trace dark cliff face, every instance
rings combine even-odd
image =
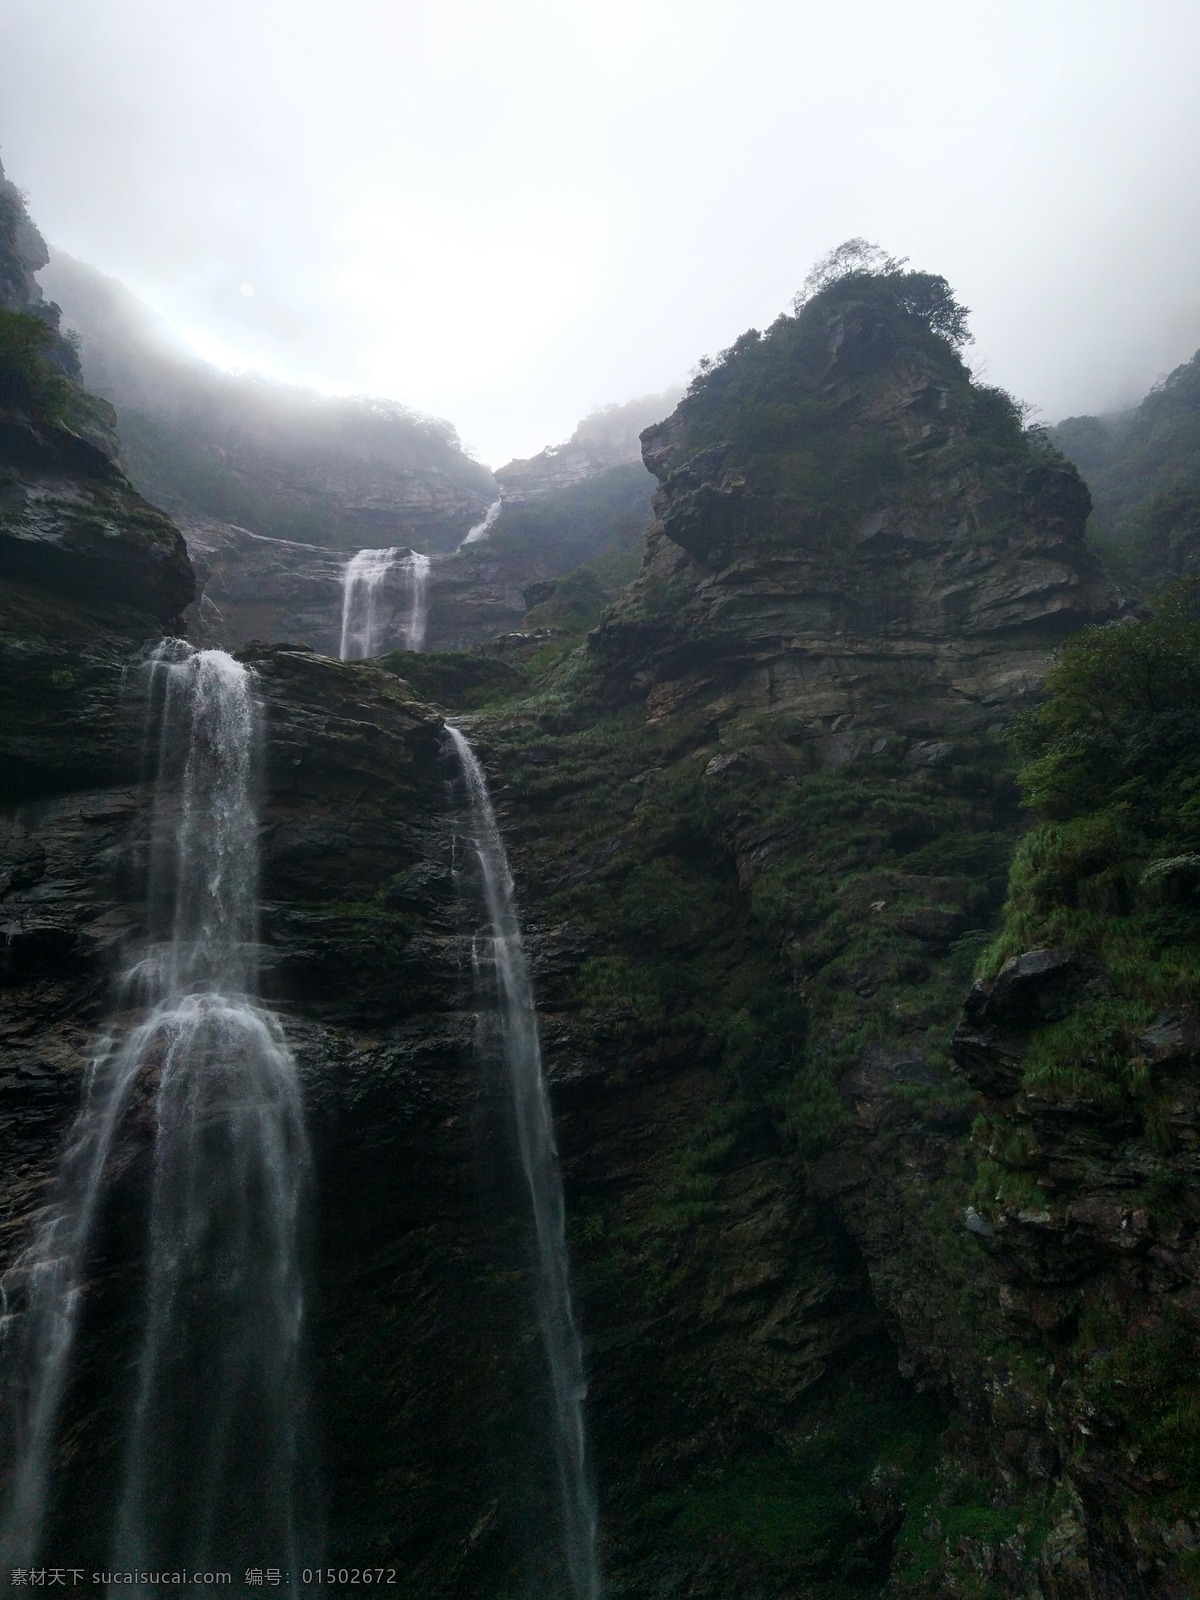
[[[1036,1173],[1075,1163],[1074,1194],[1059,1212],[985,1206],[987,1123],[1007,1124],[1011,1084],[992,1082],[982,1063],[1008,1045],[983,1038],[970,1059],[951,1047],[972,967],[1003,899],[1008,858],[1021,826],[1003,727],[1039,686],[1062,640],[1083,623],[1121,616],[1124,604],[1081,540],[1088,499],[1074,471],[1023,428],[1007,397],[974,388],[948,343],[886,302],[888,286],[848,284],[766,338],[747,338],[645,446],[661,485],[645,569],[578,653],[524,701],[480,718],[530,913],[561,943],[540,990],[574,1216],[584,1322],[590,1333],[598,1451],[609,1482],[606,1525],[616,1592],[1103,1596],[1185,1594],[1195,1526],[1170,1522],[1187,1474],[1156,1499],[1147,1474],[1118,1488],[1127,1421],[1107,1446],[1078,1447],[1099,1391],[1080,1384],[1069,1328],[1082,1307],[1108,1307],[1105,1338],[1132,1350],[1141,1334],[1119,1306],[1172,1287],[1168,1274],[1121,1274],[1122,1219],[1105,1198],[1122,1187],[1119,1118],[1103,1133],[1052,1112]],[[1162,1224],[1176,1272],[1190,1233]],[[1187,1059],[1180,1057],[1179,1127],[1187,1127]]]
[[[1059,948],[1025,951],[971,993],[954,1052],[981,1105],[974,1135],[980,1163],[971,1218],[994,1278],[992,1335],[1016,1354],[1008,1394],[994,1395],[986,1415],[1009,1471],[1046,1486],[1053,1595],[1079,1600],[1096,1595],[1181,1596],[1192,1593],[1197,1569],[1195,1362],[1200,1343],[1195,1302],[1200,1275],[1195,1188],[1200,1131],[1198,1023],[1190,1011],[1173,1008],[1137,1033],[1135,1001],[1118,1022],[1105,967],[1087,954]],[[1092,1029],[1090,1014],[1109,996],[1110,1036]],[[1067,1031],[1089,1039],[1084,1060],[1061,1043]],[[1097,1081],[1104,1071],[1125,1077],[1125,1085]]]
[[[0,697],[9,756],[1,782],[8,800],[106,777],[119,780],[136,771],[137,753],[124,738],[113,710],[117,685],[131,651],[146,638],[170,630],[193,597],[196,586],[183,539],[168,517],[138,496],[114,464],[103,411],[75,382],[78,369],[73,350],[58,334],[58,308],[45,302],[32,274],[45,262],[44,248],[14,188],[0,175],[0,317],[16,318],[15,328],[43,327],[46,338],[29,346],[8,332],[0,365]]]
[[[1178,1149],[1165,1163],[1125,1112],[1022,1097],[1018,1069],[1038,1029],[1087,997],[1100,969],[1086,954],[1019,960],[962,1002],[1004,900],[1007,865],[1023,824],[1002,725],[1075,621],[1117,614],[1121,604],[1078,541],[1085,505],[1076,477],[1025,437],[1006,402],[972,389],[950,345],[870,301],[834,305],[738,350],[647,444],[661,486],[646,570],[583,647],[536,682],[471,658],[344,664],[286,645],[248,648],[266,725],[263,861],[264,996],[279,1012],[303,1076],[316,1176],[311,1356],[332,1562],[397,1566],[399,1594],[450,1599],[554,1591],[555,1501],[520,1197],[501,1083],[479,1059],[471,945],[480,919],[437,712],[412,694],[404,670],[451,711],[481,688],[492,703],[467,724],[485,761],[517,878],[563,1163],[609,1593],[629,1596],[1099,1600],[1186,1595],[1196,1524],[1173,1479],[1183,1388],[1142,1432],[1141,1335],[1178,1340],[1179,1321],[1143,1326],[1137,1298],[1193,1294],[1194,1233],[1142,1221],[1142,1171],[1187,1186],[1194,1178],[1194,1042],[1180,1021],[1138,1047],[1162,1067]],[[5,1260],[20,1248],[109,1004],[110,979],[142,916],[138,853],[148,804],[136,656],[175,600],[129,499],[110,514],[127,542],[129,608],[116,604],[83,537],[5,586],[7,653],[24,674],[7,710],[6,749],[30,753],[3,817],[6,1032],[0,1040]],[[128,1218],[118,1203],[90,1284],[60,1534],[86,1527],[115,1467],[115,1349],[130,1316]],[[986,1161],[1054,1179],[1060,1200],[985,1204]],[[122,1151],[122,1202],[135,1210],[148,1182],[148,1139],[134,1127]],[[1089,1315],[1104,1327],[1086,1347],[1092,1378],[1072,1340]]]

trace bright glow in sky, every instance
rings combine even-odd
[[[491,465],[566,437],[579,417],[600,404],[666,388],[750,325],[765,326],[786,306],[814,259],[857,234],[946,277],[973,312],[974,360],[1047,418],[1129,402],[1200,345],[1200,94],[1200,5],[1184,0],[1011,0],[986,8],[951,0],[843,0],[838,6],[784,0],[340,0],[0,0],[0,155],[48,240],[124,282],[183,330],[199,354],[339,391],[373,391],[448,417]]]

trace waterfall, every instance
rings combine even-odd
[[[565,1552],[576,1600],[599,1600],[600,1583],[596,1552],[597,1510],[588,1468],[583,1408],[586,1390],[581,1344],[572,1308],[562,1186],[548,1095],[544,1081],[533,991],[520,931],[512,877],[482,768],[466,738],[456,726],[445,725],[461,766],[470,802],[471,842],[479,862],[498,998],[501,1033],[521,1163],[531,1203],[537,1250],[535,1285],[536,1309],[549,1373]]]
[[[483,519],[471,527],[462,541],[459,548],[486,539],[499,516],[502,508],[502,499],[498,498],[489,505]]]
[[[423,648],[428,614],[428,582],[431,565],[430,556],[409,550],[399,562],[401,551],[395,548],[360,550],[344,567],[342,573],[342,618],[339,658],[343,660],[364,659],[379,654],[387,648],[388,620],[381,604],[386,577],[393,567],[398,567],[404,582],[407,618],[401,629],[405,649],[418,652]]]
[[[360,550],[344,567],[342,577],[343,602],[339,658],[343,660],[363,659],[379,653],[377,645],[379,630],[377,614],[380,588],[398,552],[395,548]]]
[[[405,565],[409,594],[409,618],[405,631],[405,649],[419,653],[423,648],[428,614],[428,582],[431,565],[431,557],[412,550]]]
[[[224,1567],[274,1551],[281,1567],[295,1564],[302,1533],[297,1501],[303,1471],[299,1375],[303,1298],[297,1234],[309,1163],[296,1072],[275,1017],[257,1004],[257,718],[249,672],[226,654],[171,640],[149,659],[149,731],[157,724],[158,769],[151,822],[146,936],[122,977],[112,1031],[99,1045],[86,1076],[84,1099],[34,1239],[8,1277],[4,1334],[14,1449],[9,1497],[0,1524],[0,1562],[32,1567],[46,1539],[63,1407],[109,1190],[117,1175],[143,1154],[152,1127],[153,1170],[140,1302],[122,1464],[108,1545],[121,1569]]]

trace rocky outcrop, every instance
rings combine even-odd
[[[326,547],[261,536],[239,526],[194,516],[180,519],[190,554],[196,566],[200,591],[188,617],[189,635],[206,646],[236,650],[256,639],[286,640],[337,658],[341,632],[342,573],[348,557]]]
[[[31,312],[45,317],[57,328],[54,311],[46,302],[34,275],[48,262],[48,254],[44,240],[29,217],[19,190],[6,176],[0,163],[0,306],[7,310]]]
[[[106,455],[93,445],[66,430],[46,428],[23,416],[0,414],[0,575],[45,588],[58,595],[76,595],[149,615],[164,625],[181,614],[194,595],[195,579],[180,532],[164,514],[137,495]]]
[[[1005,397],[973,388],[950,346],[852,300],[735,345],[726,363],[666,421],[644,434],[645,460],[660,482],[644,575],[604,623],[592,647],[615,683],[646,696],[652,717],[701,712],[723,717],[745,709],[802,716],[818,737],[874,721],[936,732],[994,722],[1038,684],[1054,647],[1076,627],[1121,615],[1122,601],[1082,540],[1089,499],[1073,468],[1021,428]],[[769,398],[756,403],[749,398],[757,382]]]
[[[518,504],[537,498],[544,494],[570,487],[616,463],[596,456],[586,449],[566,444],[555,447],[548,447],[535,457],[524,459],[515,459],[499,469],[496,474],[503,500]]]

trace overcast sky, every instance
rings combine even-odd
[[[837,0],[232,0],[0,0],[0,156],[49,241],[127,283],[210,358],[337,390],[380,393],[446,417],[491,466],[564,438],[585,411],[684,380],[696,361],[783,311],[816,257],[856,234],[947,278],[973,313],[972,361],[1050,419],[1128,402],[1200,346],[1200,0]]]

